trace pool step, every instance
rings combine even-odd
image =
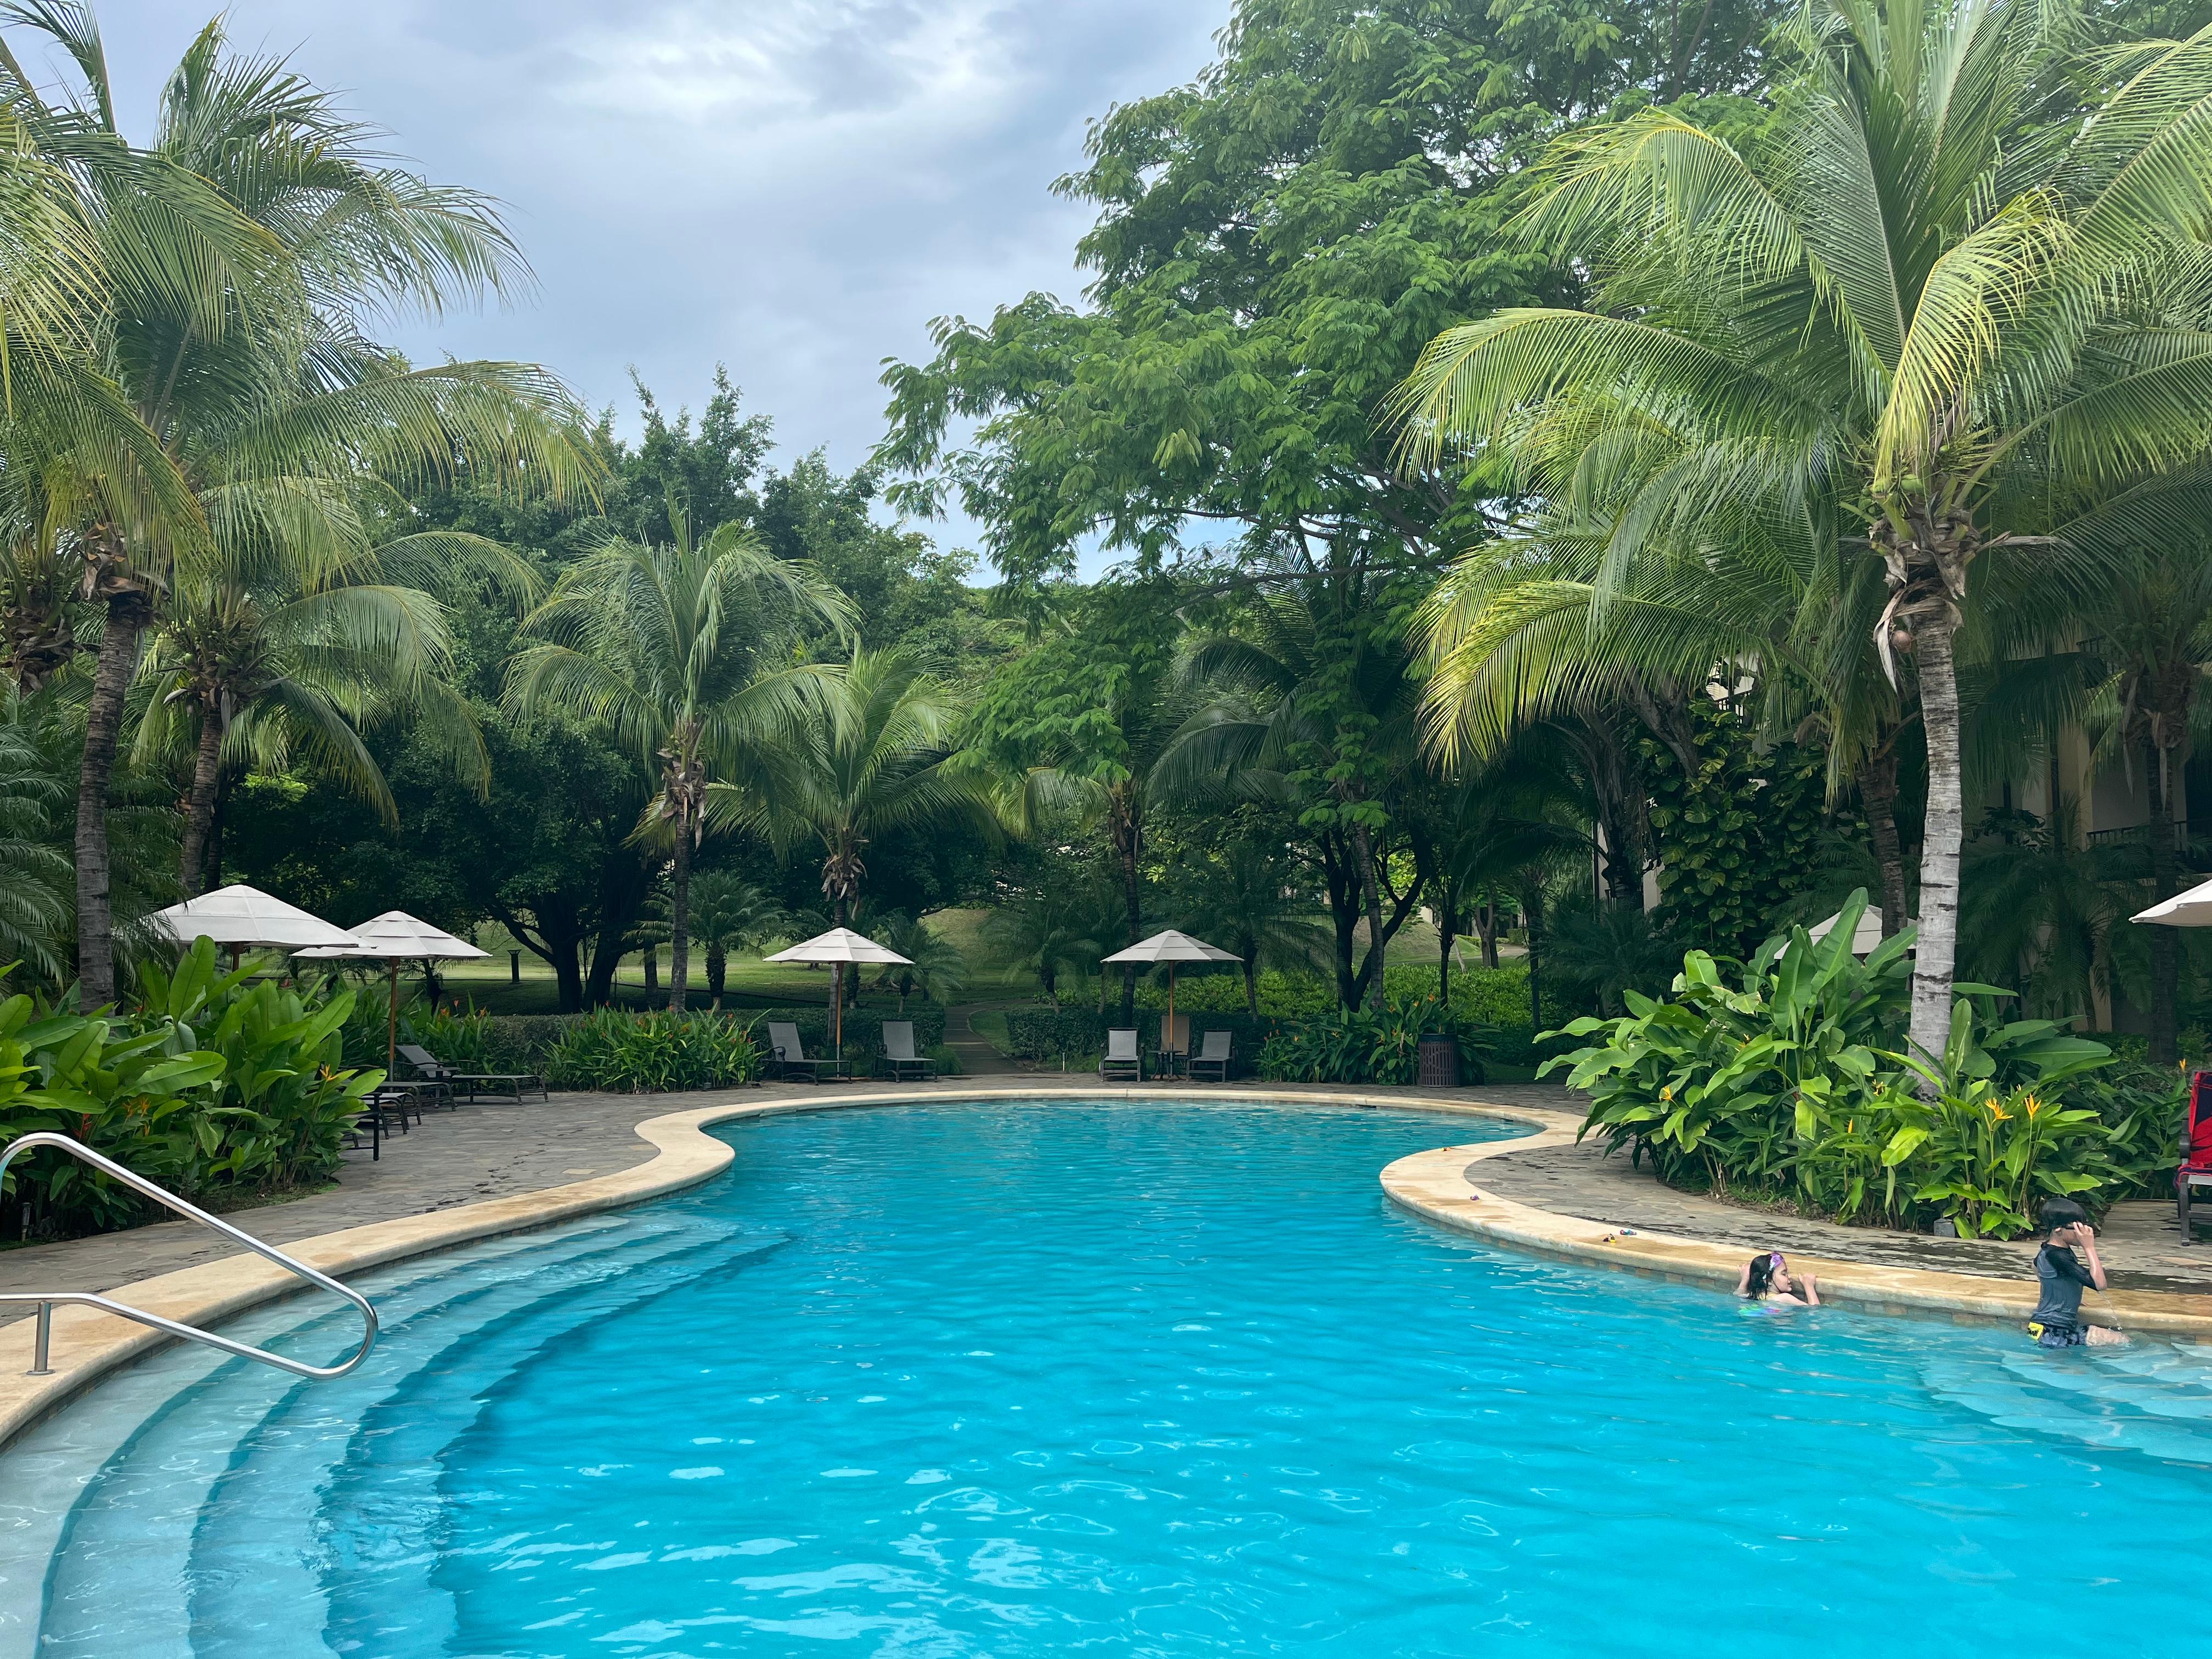
[[[179,1396],[224,1369],[242,1382],[266,1382],[269,1399],[296,1381],[193,1344],[171,1346],[104,1380],[92,1397],[33,1429],[8,1449],[8,1482],[0,1491],[0,1659],[25,1659],[43,1650],[39,1632],[50,1566],[75,1513]],[[593,1238],[619,1224],[602,1218],[548,1234],[489,1241],[469,1250],[383,1269],[358,1281],[387,1320],[399,1314],[403,1299],[428,1280],[445,1279],[454,1292],[516,1254],[535,1250],[550,1257],[592,1246]],[[246,1340],[305,1353],[313,1359],[336,1358],[351,1347],[358,1326],[344,1327],[337,1337],[313,1336],[330,1351],[298,1348],[301,1330],[324,1323],[315,1301],[304,1296],[270,1305],[225,1322],[226,1333]],[[220,1434],[222,1427],[203,1417],[191,1420]]]
[[[442,1654],[455,1617],[450,1597],[429,1574],[441,1540],[443,1453],[480,1415],[489,1394],[545,1346],[635,1304],[772,1249],[784,1241],[702,1219],[651,1248],[634,1242],[592,1259],[555,1293],[514,1299],[366,1400],[349,1403],[345,1432],[303,1437],[286,1445],[258,1435],[220,1486],[192,1548],[195,1659],[280,1659],[332,1652]],[[287,1607],[284,1626],[313,1628],[313,1646],[278,1646],[267,1624],[270,1607]],[[273,1533],[289,1546],[281,1561],[272,1564],[267,1539]],[[313,1616],[294,1620],[290,1607],[313,1607]]]
[[[1984,1362],[1948,1361],[1924,1368],[1923,1380],[1939,1396],[2003,1426],[2103,1450],[2130,1450],[2166,1461],[2212,1467],[2212,1348],[2138,1338],[2128,1348],[2051,1352],[2028,1346],[1995,1353]]]
[[[45,1587],[39,1652],[184,1658],[198,1651],[198,1607],[203,1588],[193,1558],[224,1481],[281,1448],[331,1443],[340,1449],[367,1407],[485,1322],[626,1269],[623,1264],[696,1247],[696,1233],[679,1224],[653,1220],[645,1229],[604,1219],[552,1234],[528,1236],[374,1277],[364,1287],[377,1303],[385,1329],[376,1350],[361,1369],[333,1382],[307,1382],[198,1349],[152,1363],[172,1372],[176,1383],[88,1480],[69,1512]],[[297,1301],[253,1316],[256,1335],[296,1353],[341,1352],[352,1343],[345,1313]],[[322,1655],[319,1620],[307,1605],[287,1609],[285,1640],[267,1631],[257,1651],[271,1659],[289,1651]],[[264,1553],[255,1571],[265,1574],[309,1546],[304,1534],[287,1534],[274,1512],[254,1528]],[[131,1559],[128,1572],[114,1570],[121,1555]]]

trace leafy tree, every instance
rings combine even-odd
[[[1429,459],[1458,441],[1510,449],[1571,428],[1588,451],[1628,447],[1652,459],[1641,529],[1727,549],[1751,526],[1845,553],[1859,537],[1881,557],[1891,591],[1879,643],[1913,659],[1929,763],[1911,1038],[1925,1053],[1942,1054],[1951,1016],[1963,811],[1955,641],[1978,561],[1998,580],[2008,563],[2063,562],[2085,517],[2154,524],[2185,488],[2212,412],[2203,326],[2212,289],[2201,179],[2212,172],[2212,143],[2193,116],[2212,71],[2212,42],[2148,45],[2119,61],[2120,82],[2081,119],[2064,66],[2080,35],[2071,12],[2011,1],[1971,9],[1887,0],[1808,13],[1793,37],[1798,65],[1770,133],[1740,147],[1677,112],[1653,110],[1583,134],[1564,149],[1522,243],[1575,253],[1601,276],[1592,309],[1516,307],[1441,334],[1406,388],[1412,455]]]
[[[1122,939],[1114,950],[1142,938],[1146,835],[1155,802],[1154,775],[1178,725],[1179,708],[1172,682],[1178,593],[1173,583],[1157,580],[1057,592],[1039,620],[1040,635],[1032,648],[1006,663],[983,687],[973,714],[971,736],[980,753],[1024,779],[1032,817],[1062,810],[1102,829],[1120,883]],[[1122,1018],[1133,1019],[1136,969],[1133,964],[1122,975]]]
[[[1766,9],[1753,0],[1503,9],[1472,0],[1240,0],[1212,63],[1194,84],[1115,108],[1092,125],[1086,166],[1058,186],[1099,214],[1079,254],[1096,276],[1086,310],[1034,293],[981,324],[940,319],[931,362],[891,366],[891,433],[879,452],[905,505],[933,507],[953,491],[988,531],[988,551],[1007,577],[1027,582],[1071,569],[1074,548],[1093,532],[1147,565],[1170,550],[1191,520],[1237,526],[1258,545],[1284,536],[1433,560],[1484,520],[1483,492],[1401,478],[1375,422],[1379,404],[1436,331],[1494,308],[1566,297],[1573,281],[1501,233],[1523,189],[1523,165],[1549,133],[1624,100],[1746,88],[1756,75]]]

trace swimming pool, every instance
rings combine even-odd
[[[1763,1317],[1713,1294],[1511,1255],[1435,1229],[1388,1206],[1375,1175],[1404,1153],[1486,1134],[1468,1120],[1258,1103],[999,1102],[807,1114],[728,1127],[737,1164],[701,1189],[613,1218],[477,1248],[373,1279],[386,1334],[361,1373],[315,1385],[193,1352],[166,1354],[106,1384],[0,1459],[0,1650],[92,1656],[559,1656],[1463,1654],[1976,1652],[2087,1629],[2104,1653],[2166,1648],[2198,1611],[2203,1500],[2212,1489],[2212,1352],[2164,1342],[2107,1358],[2032,1351],[2013,1333],[1826,1311]],[[317,1358],[349,1344],[339,1316],[303,1322],[304,1303],[238,1322]]]

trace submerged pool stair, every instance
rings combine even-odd
[[[501,1381],[535,1349],[596,1324],[623,1307],[779,1245],[783,1238],[690,1218],[609,1219],[475,1246],[463,1255],[380,1271],[373,1284],[389,1340],[343,1382],[314,1386],[271,1373],[246,1398],[235,1390],[249,1370],[239,1359],[172,1350],[102,1386],[113,1413],[70,1413],[36,1431],[9,1454],[37,1490],[0,1498],[0,1656],[128,1654],[158,1659],[323,1659],[344,1651],[440,1653],[456,1621],[449,1597],[433,1579],[442,1449],[469,1427]],[[241,1322],[241,1334],[308,1351],[339,1334],[340,1314],[303,1315],[270,1309]],[[333,1605],[326,1568],[351,1589]],[[216,1384],[228,1409],[203,1409]]]

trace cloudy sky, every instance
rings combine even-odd
[[[782,459],[821,444],[841,469],[860,461],[881,430],[880,360],[927,353],[928,320],[946,313],[980,316],[1035,288],[1075,298],[1083,283],[1071,254],[1088,215],[1048,194],[1050,181],[1079,161],[1085,122],[1111,106],[1188,81],[1207,60],[1231,0],[230,0],[229,30],[237,45],[287,53],[317,83],[338,88],[435,179],[490,191],[503,200],[537,273],[540,292],[522,307],[405,333],[409,350],[545,362],[596,405],[614,403],[628,421],[632,364],[668,406],[700,401],[715,362],[726,362],[751,408],[775,416]],[[104,0],[98,7],[125,127],[144,137],[161,81],[216,0]],[[940,528],[948,544],[968,539],[969,526]]]

